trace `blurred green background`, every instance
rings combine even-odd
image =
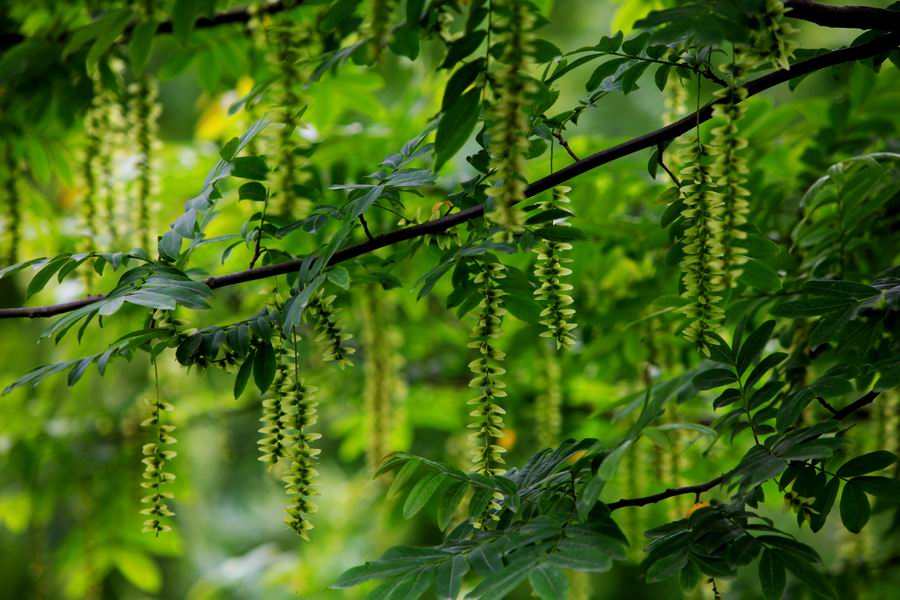
[[[412,284],[434,264],[439,253],[433,247],[392,268],[401,285],[390,290],[360,285],[338,295],[342,324],[355,335],[355,367],[344,370],[322,363],[307,331],[303,355],[307,380],[320,387],[321,496],[311,543],[303,543],[282,523],[283,487],[257,460],[259,397],[253,389],[234,401],[231,376],[216,370],[185,372],[168,351],[159,362],[163,398],[175,406],[177,447],[174,532],[157,538],[141,533],[140,492],[143,400],[153,393],[151,370],[144,356],[114,363],[102,379],[93,369],[72,389],[60,377],[0,398],[0,598],[61,598],[314,599],[362,597],[367,589],[328,590],[339,573],[397,543],[430,544],[442,539],[431,519],[403,520],[396,500],[386,499],[384,481],[373,481],[366,459],[367,425],[363,406],[367,353],[363,329],[374,326],[389,341],[380,346],[396,367],[391,404],[390,450],[406,450],[466,467],[467,340],[471,318],[460,321],[444,304],[450,282],[442,280],[430,295],[418,301]],[[678,268],[665,266],[666,234],[658,225],[663,205],[654,201],[666,184],[646,174],[647,153],[639,153],[574,180],[572,197],[580,228],[589,236],[573,250],[579,345],[561,358],[565,437],[613,438],[628,426],[650,362],[665,380],[696,359],[667,317],[667,304],[653,300],[677,293]],[[878,75],[860,66],[810,76],[792,93],[784,86],[752,99],[744,125],[750,141],[756,186],[768,191],[759,202],[772,229],[781,228],[778,207],[788,212],[818,174],[809,153],[823,147],[820,169],[843,156],[840,143],[859,135],[897,136],[900,90],[897,68],[887,63]],[[439,108],[447,73],[435,70],[443,56],[427,45],[416,63],[389,54],[377,69],[346,64],[311,87],[304,135],[322,142],[313,160],[325,185],[355,182],[422,129]],[[181,72],[171,65],[178,50],[171,36],[159,37],[150,64],[161,76],[161,184],[156,222],[159,231],[182,211],[183,202],[197,193],[222,144],[249,124],[244,112],[229,116],[226,108],[250,89],[254,77],[248,40],[228,27],[198,31],[199,51]],[[46,175],[27,182],[23,258],[74,249],[82,233],[77,215],[78,182],[76,171],[84,139],[80,130],[61,127],[34,131],[51,153]],[[606,487],[605,500],[651,493],[672,485],[705,481],[741,456],[746,448],[719,442],[703,457],[712,440],[706,433],[689,431],[680,437],[675,460],[666,438],[641,440],[619,485]],[[896,534],[878,538],[890,513],[882,513],[859,537],[830,526],[813,539],[806,529],[795,533],[822,553],[845,598],[889,598],[900,586],[897,568],[872,573],[867,563],[897,556]],[[509,318],[502,344],[508,352],[508,461],[514,465],[537,450],[533,403],[547,387],[547,356],[534,327]],[[39,337],[45,321],[0,320],[0,384],[5,386],[35,366],[96,352],[139,325],[140,312],[124,310],[77,344],[72,336],[59,346]],[[566,136],[580,157],[662,125],[664,99],[649,80],[634,95],[610,95]],[[540,3],[552,22],[541,35],[566,51],[597,42],[602,35],[624,28],[665,0],[545,0]],[[216,291],[211,310],[187,314],[191,328],[236,321],[264,307],[272,283],[258,282]],[[678,598],[677,586],[640,585],[635,561],[574,583],[590,598]],[[407,217],[429,218],[433,206],[473,172],[462,151],[426,197],[407,203]],[[628,509],[615,514],[635,545],[641,530],[683,514],[691,501],[683,499],[640,511]],[[221,266],[221,245],[200,249],[195,260],[213,273],[245,269],[251,252],[239,246]],[[804,48],[836,47],[852,40],[859,32],[804,26],[798,36]],[[252,212],[251,205],[226,201],[210,235],[234,232]],[[560,111],[584,97],[589,66],[561,81]],[[82,296],[87,290],[75,281],[49,285],[31,304],[53,303]],[[760,598],[754,572],[718,586],[726,598]],[[1,306],[22,305],[27,276],[0,281]],[[896,439],[896,430],[874,427],[850,434],[860,448]],[[697,402],[682,404],[670,419],[710,423],[713,411]],[[40,19],[41,3],[12,2],[9,14]],[[791,532],[793,515],[773,502],[765,513]],[[549,173],[550,153],[528,163],[533,179]],[[370,225],[380,233],[396,226],[397,217],[382,212]],[[296,235],[283,241],[296,254],[315,246]],[[380,302],[376,322],[365,322],[365,302]],[[135,174],[126,161],[116,171],[126,187]],[[557,169],[572,160],[556,147],[552,162]],[[514,256],[509,263],[527,270],[532,257]],[[326,191],[325,202],[343,203],[343,192]],[[108,274],[95,288],[108,290],[115,277]],[[706,585],[694,597],[712,597]]]

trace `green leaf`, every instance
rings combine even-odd
[[[703,372],[697,375],[692,379],[692,383],[695,389],[700,390],[710,390],[737,382],[737,378],[734,372],[728,369],[720,368],[715,368]]]
[[[236,399],[240,397],[244,391],[249,380],[250,376],[253,371],[255,352],[250,352],[245,358],[241,366],[236,375],[233,390],[234,398]]]
[[[397,473],[387,493],[388,498],[394,496],[403,486],[417,469],[421,463],[421,459],[415,458],[405,464]]]
[[[845,463],[837,470],[836,475],[845,478],[863,475],[884,469],[891,465],[896,461],[896,457],[893,453],[883,450],[879,450],[862,455],[851,459]]]
[[[838,597],[826,575],[816,569],[809,562],[799,555],[778,550],[776,553],[777,560],[781,563],[796,577],[805,584],[811,588],[814,592],[823,597],[834,600],[838,600]]]
[[[269,171],[264,159],[259,156],[247,156],[245,157],[237,157],[233,159],[233,168],[231,172],[232,176],[240,178],[265,181]]]
[[[146,554],[120,547],[109,553],[117,569],[130,583],[145,593],[156,594],[160,591],[162,584],[162,578],[160,570],[155,561]]]
[[[781,280],[777,273],[772,269],[760,261],[753,259],[749,259],[742,267],[742,273],[738,279],[742,282],[756,289],[763,291],[778,291],[781,287]]]
[[[771,337],[775,324],[774,319],[766,322],[752,332],[741,346],[736,361],[737,372],[738,376],[742,375],[750,365],[759,355]]]
[[[852,482],[860,486],[866,492],[883,501],[895,503],[900,503],[900,480],[881,476],[863,476],[854,478]]]
[[[666,580],[678,574],[688,563],[688,557],[683,549],[678,549],[677,553],[662,557],[651,564],[647,570],[646,575],[646,579],[647,583],[654,583]]]
[[[414,485],[405,502],[403,508],[403,516],[407,519],[411,518],[422,509],[443,481],[443,475],[436,473],[427,476],[421,479]]]
[[[238,192],[239,200],[264,201],[267,199],[267,191],[264,185],[256,181],[252,181],[243,184],[239,187]]]
[[[783,303],[771,309],[770,313],[775,316],[798,318],[818,316],[844,308],[846,308],[854,304],[853,300],[841,297],[830,297],[828,298],[807,298]]]
[[[469,138],[478,121],[480,112],[480,88],[473,88],[454,101],[444,113],[439,123],[435,139],[435,160],[434,171],[438,171],[442,166],[458,152]]]
[[[453,482],[443,492],[438,504],[437,511],[437,521],[439,528],[443,531],[447,528],[464,496],[468,487],[465,482]]]
[[[559,600],[568,598],[568,579],[565,574],[561,569],[547,565],[540,565],[529,572],[529,581],[533,591],[542,600]]]
[[[493,600],[502,598],[511,592],[523,581],[527,578],[531,569],[537,561],[537,556],[535,552],[524,551],[524,555],[517,554],[517,558],[483,580],[473,591],[468,594],[466,598],[478,598],[486,600]]]
[[[109,50],[119,37],[125,30],[130,20],[130,11],[110,13],[108,16],[114,16],[108,22],[104,19],[104,26],[100,33],[94,42],[87,56],[86,63],[89,69],[93,69],[101,57]]]
[[[327,279],[332,283],[343,289],[349,289],[350,283],[350,276],[347,269],[338,265],[330,268],[326,273]]]
[[[627,440],[605,457],[598,470],[596,476],[606,481],[610,481],[614,478],[621,460],[624,455],[630,448],[632,444],[632,440]]]
[[[255,357],[253,371],[254,381],[260,393],[265,393],[268,389],[274,379],[276,368],[276,354],[271,344],[267,342],[258,347]]]
[[[577,496],[576,505],[578,515],[580,522],[586,522],[589,514],[595,505],[604,486],[606,481],[597,474],[581,490]]]
[[[781,600],[786,583],[786,569],[773,550],[764,549],[761,556],[758,567],[759,578],[764,597],[770,600]]]
[[[189,44],[195,21],[201,12],[202,8],[198,0],[176,0],[172,12],[173,29],[175,37],[182,46],[186,46]]]
[[[131,40],[129,44],[129,58],[133,71],[138,74],[142,73],[150,56],[157,27],[157,23],[151,20],[138,23],[133,30]]]
[[[846,529],[852,533],[859,533],[868,521],[871,512],[869,502],[865,492],[860,484],[851,480],[845,484],[841,495],[840,506],[840,511],[841,519]]]
[[[26,298],[29,298],[42,290],[53,276],[69,261],[69,256],[65,255],[50,261],[40,269],[36,275],[32,279],[28,286],[26,293]]]
[[[435,591],[439,599],[444,600],[456,600],[460,594],[463,578],[470,568],[465,556],[461,554],[457,554],[450,560],[444,562],[437,570],[435,580]]]

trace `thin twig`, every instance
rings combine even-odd
[[[365,233],[365,234],[369,241],[373,241],[374,238],[370,231],[366,220],[363,214],[359,214],[359,220]]]
[[[580,160],[571,148],[569,144],[565,138],[559,130],[554,130],[553,133],[554,138],[558,141],[560,145],[569,155],[573,160],[577,162]]]
[[[668,168],[663,159],[665,145],[661,143],[657,145],[657,160],[658,164],[668,175],[672,180],[676,187],[681,188],[681,182],[669,168]]]

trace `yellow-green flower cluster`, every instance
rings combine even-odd
[[[173,493],[161,490],[162,486],[174,480],[175,475],[165,470],[166,463],[172,460],[176,455],[175,451],[162,448],[175,444],[176,440],[171,434],[176,426],[161,423],[161,413],[173,411],[172,404],[160,401],[158,397],[155,401],[150,401],[151,415],[141,423],[142,427],[154,429],[156,441],[144,445],[142,449],[144,469],[142,487],[151,492],[142,498],[141,502],[150,505],[139,512],[149,517],[143,524],[143,532],[154,532],[157,536],[162,532],[171,531],[171,526],[163,524],[162,519],[175,516],[165,501],[173,499]]]
[[[789,69],[794,45],[786,38],[797,30],[787,23],[785,16],[786,11],[782,0],[765,0],[763,9],[759,15],[760,28],[754,32],[751,42],[755,52],[760,59],[766,62],[771,62],[777,69]]]
[[[510,242],[515,234],[524,231],[526,216],[520,204],[525,198],[526,181],[526,163],[529,146],[528,99],[534,88],[534,84],[527,74],[527,59],[533,53],[532,32],[534,18],[527,3],[516,0],[494,0],[493,5],[496,38],[503,51],[493,76],[495,98],[491,108],[489,136],[493,182],[487,193],[493,202],[493,208],[486,216],[502,228],[497,241]]]
[[[541,323],[548,329],[540,335],[554,339],[557,349],[574,345],[575,339],[571,332],[578,326],[570,321],[576,310],[568,307],[574,302],[569,293],[574,287],[570,284],[561,282],[563,278],[569,275],[573,272],[564,265],[573,261],[563,257],[566,252],[572,249],[572,244],[547,240],[535,249],[539,259],[533,271],[540,285],[534,294],[544,306],[541,315]],[[558,186],[553,189],[551,198],[540,205],[543,210],[562,208],[570,202],[566,194],[572,189],[566,186]],[[559,221],[558,226],[570,226],[565,221]]]
[[[341,368],[354,365],[348,357],[355,352],[355,348],[347,346],[346,342],[353,338],[352,334],[342,332],[337,323],[337,315],[333,305],[336,295],[327,296],[321,289],[310,301],[306,310],[307,318],[313,322],[318,334],[316,342],[324,343],[326,347],[322,357],[324,361],[335,361]]]
[[[135,242],[142,248],[150,249],[153,226],[152,220],[155,210],[153,200],[159,191],[159,174],[158,163],[161,143],[158,137],[158,120],[161,110],[158,100],[158,82],[146,74],[130,85],[129,119],[133,135],[133,142],[138,155],[137,169],[138,173],[134,184],[133,201],[136,230]]]
[[[734,288],[742,271],[741,267],[746,261],[746,249],[734,243],[746,238],[746,232],[741,227],[746,224],[749,211],[749,191],[744,187],[749,171],[746,160],[740,152],[748,146],[747,140],[740,135],[737,122],[745,113],[746,109],[742,102],[747,96],[747,90],[739,82],[748,72],[748,58],[741,47],[735,47],[733,60],[723,68],[729,76],[727,86],[715,92],[718,101],[713,107],[713,115],[725,122],[712,131],[712,144],[716,152],[713,173],[717,178],[723,204],[722,241],[722,283],[724,288]]]
[[[299,198],[299,189],[308,176],[302,171],[307,161],[302,155],[298,132],[300,125],[300,114],[305,102],[301,91],[309,76],[307,59],[313,54],[312,45],[314,40],[311,28],[306,24],[284,18],[273,24],[268,31],[269,45],[272,50],[269,59],[278,76],[273,88],[276,107],[277,121],[280,125],[275,152],[275,162],[270,193],[271,208],[275,214],[297,220],[304,218],[308,214],[311,204],[308,200]]]
[[[2,251],[2,260],[7,264],[17,263],[21,236],[21,228],[22,224],[21,213],[21,200],[17,187],[17,178],[19,174],[19,166],[13,151],[12,143],[4,143],[1,148],[0,165],[0,197],[3,197],[2,207],[5,213],[0,232],[0,251]]]
[[[271,387],[272,391],[270,397],[262,400],[262,415],[260,419],[262,427],[257,431],[263,435],[257,443],[261,454],[258,460],[267,464],[269,470],[275,467],[280,459],[286,456],[286,449],[285,412],[282,406],[282,389],[289,380],[289,365],[283,360],[284,352],[280,347],[275,350],[278,357],[274,380]]]
[[[310,499],[318,494],[315,483],[318,474],[315,467],[320,450],[312,447],[312,443],[321,438],[321,434],[310,431],[317,422],[317,417],[315,396],[316,388],[305,384],[305,380],[297,378],[296,368],[288,372],[281,385],[280,390],[284,411],[282,418],[284,429],[288,432],[286,454],[289,461],[288,472],[282,479],[287,493],[292,498],[291,504],[286,507],[285,523],[293,529],[305,540],[309,540],[308,531],[314,527],[308,517],[319,509]]]
[[[693,342],[705,353],[710,342],[709,336],[725,313],[718,304],[723,287],[722,276],[723,265],[722,228],[722,218],[723,208],[721,194],[715,189],[716,179],[710,160],[710,148],[698,141],[690,145],[683,170],[681,194],[685,206],[681,215],[685,218],[683,272],[684,296],[692,302],[684,309],[691,322],[684,331],[685,337]]]
[[[477,472],[484,475],[495,475],[504,473],[502,455],[506,450],[496,443],[503,435],[503,417],[505,410],[496,403],[497,398],[506,397],[505,383],[498,378],[507,371],[498,365],[505,357],[505,353],[496,348],[495,341],[500,335],[503,316],[507,313],[501,302],[505,294],[498,284],[498,280],[505,278],[505,267],[499,263],[485,263],[474,279],[482,295],[478,313],[478,321],[471,333],[472,340],[467,347],[478,349],[479,357],[468,364],[474,376],[468,385],[479,390],[478,396],[467,403],[477,407],[469,413],[473,420],[468,427],[475,430],[470,436],[477,446],[472,452],[474,468]]]

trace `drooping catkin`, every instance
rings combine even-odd
[[[574,288],[571,284],[565,283],[561,280],[573,272],[564,265],[573,261],[564,257],[565,253],[572,249],[572,245],[566,242],[546,240],[534,249],[539,258],[533,271],[540,285],[534,294],[544,307],[541,313],[541,323],[547,328],[540,336],[552,338],[555,342],[556,348],[569,348],[574,345],[575,339],[571,331],[576,328],[576,323],[569,322],[576,311],[571,307],[574,301],[568,293]],[[558,186],[553,189],[551,198],[541,204],[542,210],[563,209],[570,201],[566,194],[572,189],[566,186]],[[564,221],[558,221],[557,226],[570,226]]]
[[[139,247],[150,250],[151,245],[155,207],[154,200],[159,191],[159,153],[162,147],[158,135],[158,119],[162,110],[158,100],[158,82],[147,74],[141,76],[129,86],[129,121],[132,133],[132,142],[138,155],[137,166],[137,176],[133,184],[132,200],[134,224],[134,241]]]
[[[267,33],[271,50],[269,60],[278,77],[273,86],[276,121],[280,127],[275,145],[275,160],[270,189],[270,202],[273,213],[279,216],[298,220],[306,217],[311,206],[310,200],[302,198],[302,185],[308,176],[303,170],[307,160],[302,156],[305,144],[298,134],[301,123],[300,116],[305,103],[301,90],[310,77],[308,59],[314,52],[311,47],[315,42],[310,25],[284,18],[272,24]]]
[[[506,397],[505,384],[500,378],[507,370],[499,366],[506,354],[496,347],[495,341],[500,335],[503,317],[507,312],[501,300],[505,294],[499,286],[497,281],[505,277],[505,267],[499,263],[484,263],[474,280],[482,296],[478,311],[478,321],[471,333],[472,340],[467,347],[478,349],[479,357],[468,364],[474,376],[468,385],[479,390],[479,396],[470,400],[469,404],[477,407],[469,413],[473,420],[468,427],[475,430],[470,436],[477,446],[472,452],[475,471],[484,475],[504,474],[502,453],[506,450],[496,443],[503,435],[503,417],[505,410],[496,403],[497,399]]]
[[[277,465],[279,460],[286,456],[286,445],[285,414],[282,403],[282,395],[285,384],[289,378],[289,366],[284,358],[284,351],[281,345],[281,340],[276,340],[276,353],[277,361],[275,375],[271,387],[269,397],[262,400],[262,415],[259,421],[263,426],[257,431],[263,435],[258,442],[260,454],[259,460],[266,463],[269,471]]]
[[[166,503],[174,497],[171,492],[163,491],[162,487],[175,479],[175,475],[165,470],[166,464],[176,456],[176,451],[163,448],[175,444],[176,440],[171,434],[175,429],[175,425],[163,424],[162,417],[164,413],[173,411],[173,406],[169,403],[160,400],[158,373],[156,379],[156,395],[154,400],[148,401],[150,405],[150,416],[141,422],[141,426],[153,431],[154,441],[146,444],[142,447],[144,469],[142,487],[152,492],[142,498],[141,502],[150,506],[141,510],[141,514],[150,517],[143,522],[143,532],[153,532],[157,534],[171,530],[171,526],[163,523],[162,519],[175,516]],[[156,367],[154,362],[154,372]]]
[[[682,172],[683,176],[680,191],[684,204],[682,215],[686,223],[684,234],[684,257],[682,263],[684,296],[691,302],[684,310],[691,322],[682,333],[705,354],[710,343],[710,334],[725,315],[719,304],[723,287],[722,278],[722,205],[721,194],[715,189],[715,180],[710,159],[710,148],[698,140],[690,145]]]
[[[747,222],[749,210],[748,198],[750,193],[745,187],[749,170],[747,163],[741,152],[749,143],[740,134],[737,123],[747,110],[742,102],[748,95],[741,82],[748,70],[749,60],[743,47],[735,46],[732,60],[723,68],[729,76],[727,86],[714,92],[718,102],[713,105],[713,115],[725,122],[712,130],[712,143],[715,153],[713,173],[717,178],[723,204],[722,219],[722,283],[724,288],[734,288],[742,272],[741,266],[746,263],[746,249],[735,244],[748,236],[742,228]]]
[[[18,262],[19,249],[21,241],[22,219],[21,209],[22,203],[18,188],[17,180],[20,174],[19,164],[15,156],[12,144],[8,142],[0,146],[0,164],[0,198],[2,198],[3,226],[0,232],[0,255],[6,265]]]
[[[291,347],[285,353],[287,370],[279,390],[283,407],[282,426],[286,433],[286,456],[288,460],[288,472],[281,478],[292,501],[286,508],[285,523],[293,529],[305,540],[309,540],[308,532],[314,527],[308,517],[318,511],[318,506],[310,500],[319,495],[315,482],[318,476],[315,466],[321,451],[311,445],[321,438],[321,434],[311,431],[318,421],[315,396],[316,388],[307,384],[299,375],[299,358],[296,353],[296,336]]]
[[[348,356],[355,354],[355,348],[346,345],[347,341],[353,338],[352,334],[342,332],[338,324],[337,314],[333,305],[336,295],[327,296],[321,289],[308,303],[306,313],[308,322],[312,322],[318,334],[316,342],[324,344],[326,348],[321,358],[326,362],[335,361],[341,368],[354,365]]]
[[[506,451],[499,442],[504,432],[503,416],[506,411],[497,403],[499,398],[506,398],[505,383],[499,378],[507,371],[499,365],[505,357],[505,353],[496,348],[495,341],[500,336],[503,317],[507,312],[501,303],[504,294],[497,281],[505,277],[505,267],[499,263],[482,263],[480,272],[474,277],[474,283],[478,286],[482,296],[478,309],[478,321],[471,333],[472,341],[467,345],[478,350],[480,356],[468,364],[474,376],[468,385],[479,390],[479,395],[467,402],[476,408],[469,413],[472,420],[468,427],[475,430],[469,435],[475,446],[472,452],[474,470],[481,475],[500,475],[506,472],[502,455]],[[503,494],[495,492],[484,513],[473,521],[473,526],[480,529],[485,528],[488,521],[498,521]]]
[[[394,406],[406,391],[400,373],[404,360],[398,350],[400,333],[390,325],[390,317],[394,308],[379,288],[373,285],[365,287],[364,300],[362,304],[363,342],[366,351],[364,367],[364,397],[367,426],[367,456],[369,467],[374,470],[385,455],[391,451],[390,444]]]
[[[493,5],[493,29],[498,43],[503,49],[493,76],[495,94],[490,113],[489,146],[493,175],[492,184],[487,193],[493,203],[493,208],[486,216],[502,228],[497,241],[511,242],[514,234],[524,231],[525,215],[520,203],[525,199],[526,179],[526,163],[529,146],[528,102],[535,85],[527,74],[528,58],[533,53],[532,32],[534,17],[527,3],[514,0],[494,0]]]
[[[543,352],[544,380],[544,389],[537,395],[536,410],[536,427],[538,442],[541,447],[546,448],[554,447],[558,444],[562,427],[562,419],[561,408],[562,404],[561,371],[557,354],[554,350],[545,348]]]
[[[793,52],[793,44],[787,37],[796,31],[785,19],[786,11],[783,0],[765,0],[763,10],[758,14],[759,28],[753,33],[751,42],[753,50],[760,59],[765,62],[771,62],[777,69],[788,69]]]

